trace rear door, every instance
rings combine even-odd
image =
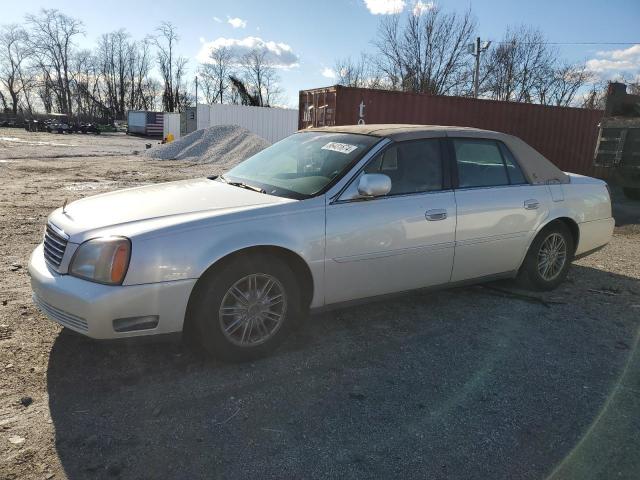
[[[452,275],[452,282],[511,272],[519,268],[530,239],[540,223],[548,214],[550,195],[545,185],[532,185],[527,182],[514,156],[502,142],[492,139],[458,137],[450,139],[450,150],[455,159],[457,219],[455,257]]]

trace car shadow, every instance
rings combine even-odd
[[[633,374],[637,386],[640,368],[629,369],[637,344],[638,319],[629,306],[640,304],[639,280],[587,267],[574,266],[566,283],[555,291],[542,294],[515,290],[509,282],[408,296],[313,316],[272,356],[249,364],[226,364],[201,358],[179,343],[122,344],[94,342],[77,335],[61,333],[51,349],[47,378],[50,411],[55,430],[55,447],[68,478],[299,478],[390,477],[539,478],[548,474],[568,456],[583,464],[588,458],[571,453],[600,422],[611,395]],[[622,472],[631,460],[615,450],[625,442],[637,449],[640,430],[637,422],[621,430],[621,437],[599,447]],[[638,418],[637,403],[630,404],[636,411],[617,412],[625,418]]]

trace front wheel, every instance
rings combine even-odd
[[[574,252],[574,242],[570,230],[562,223],[556,222],[543,229],[536,237],[531,245],[520,270],[518,278],[523,286],[542,291],[553,290],[566,278]]]
[[[284,339],[291,328],[300,318],[300,292],[294,275],[290,268],[280,259],[251,254],[233,260],[221,266],[220,270],[213,272],[202,279],[202,283],[194,293],[187,320],[204,348],[212,355],[225,361],[246,361],[264,356],[274,350]]]

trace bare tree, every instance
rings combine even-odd
[[[404,23],[398,15],[382,19],[374,44],[377,50],[378,67],[387,84],[393,88],[437,95],[446,95],[457,89],[465,76],[460,72],[467,70],[470,60],[467,54],[467,47],[474,33],[476,26],[470,10],[461,15],[454,13],[446,13],[435,7],[427,11],[409,12]]]
[[[164,88],[162,96],[162,101],[164,109],[169,112],[180,111],[182,106],[181,100],[185,98],[184,93],[185,89],[183,83],[183,79],[188,61],[185,57],[177,55],[175,51],[176,45],[179,40],[175,26],[169,22],[163,22],[157,29],[158,35],[154,38],[157,49],[157,56],[158,66],[164,82]]]
[[[550,94],[548,100],[539,96],[538,101],[542,104],[550,104],[558,106],[570,106],[574,104],[578,92],[593,78],[593,74],[588,71],[585,64],[569,64],[565,63],[555,67],[551,84]]]
[[[263,106],[268,107],[279,101],[282,93],[280,86],[280,77],[269,55],[270,52],[265,48],[255,48],[243,55],[240,61],[241,68],[244,73],[244,83],[248,92],[257,99],[258,106]]]
[[[203,89],[207,103],[224,103],[231,89],[228,77],[234,73],[233,62],[234,60],[232,52],[229,48],[223,46],[212,51],[209,56],[209,62],[202,64],[199,72],[199,76],[202,81]]]
[[[72,82],[74,93],[75,106],[74,111],[78,117],[92,118],[109,116],[110,110],[104,103],[101,95],[100,68],[100,62],[91,50],[80,50],[73,56],[72,63]]]
[[[122,29],[102,35],[98,43],[97,54],[98,68],[103,87],[104,102],[113,118],[124,118],[127,105],[127,97],[131,91],[131,66],[134,54],[129,38],[129,34]]]
[[[259,106],[264,106],[265,102],[264,98],[265,78],[272,68],[268,61],[268,51],[263,48],[255,48],[244,55],[241,61],[245,74],[246,83],[253,91],[258,100]]]
[[[349,87],[370,88],[380,88],[383,84],[379,71],[376,67],[373,59],[365,53],[361,53],[360,57],[355,60],[350,57],[341,58],[336,60],[334,64],[334,71],[337,77],[337,84]]]
[[[280,85],[280,78],[275,68],[265,69],[263,80],[263,98],[264,102],[263,106],[270,107],[283,102],[283,91]]]
[[[483,89],[492,98],[499,100],[533,103],[536,99],[536,89],[546,98],[545,89],[550,86],[544,83],[552,82],[555,76],[554,60],[556,53],[547,46],[545,39],[540,31],[523,26],[516,29],[508,29],[503,39],[496,48],[490,50],[485,63],[485,73],[482,83]]]
[[[42,69],[45,80],[49,82],[48,88],[52,88],[56,94],[58,106],[63,113],[72,114],[72,97],[70,67],[74,44],[74,38],[82,32],[82,22],[53,9],[42,9],[37,15],[26,15],[27,22],[30,27],[29,42],[32,49],[38,58],[38,62]]]
[[[11,110],[14,115],[17,113],[21,94],[27,85],[27,73],[26,64],[30,54],[30,50],[28,46],[28,36],[26,31],[16,24],[3,26],[0,30],[0,84],[8,93],[11,100]],[[3,96],[3,101],[6,109],[6,102]]]

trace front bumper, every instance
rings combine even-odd
[[[111,286],[94,283],[68,275],[61,275],[49,268],[44,259],[43,246],[39,245],[32,254],[29,265],[34,302],[49,318],[77,332],[96,339],[110,339],[174,333],[182,330],[188,300],[196,280],[192,279],[127,286]],[[114,320],[125,319],[134,319],[140,317],[158,317],[157,327],[117,333],[114,329]]]

